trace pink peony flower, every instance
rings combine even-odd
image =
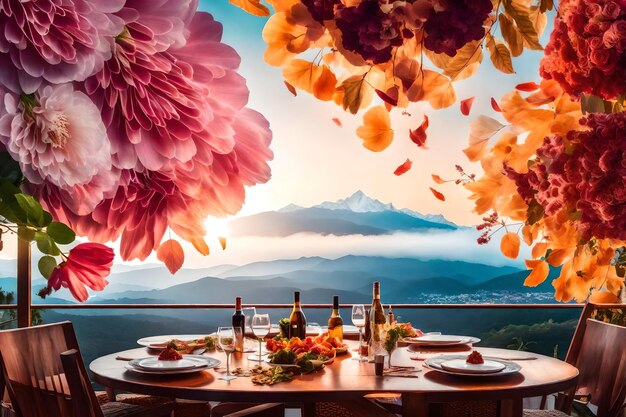
[[[39,187],[45,186],[56,188],[63,194],[72,210],[79,214],[87,214],[104,198],[116,188],[119,172],[112,168],[109,141],[98,110],[89,98],[81,92],[73,90],[71,83],[59,86],[47,86],[30,95],[22,94],[19,99],[15,94],[4,94],[4,113],[0,118],[0,140],[14,159],[19,162],[22,172],[32,186]]]
[[[188,36],[184,47],[148,55],[140,49],[147,46],[132,38],[139,35],[131,24],[127,34],[118,41],[117,57],[124,56],[130,59],[126,68],[113,71],[117,59],[113,58],[100,73],[87,80],[85,89],[100,104],[115,150],[133,153],[139,160],[141,169],[124,169],[115,195],[106,199],[88,215],[79,215],[69,208],[62,195],[53,188],[41,188],[38,195],[46,208],[58,219],[71,225],[78,234],[103,242],[121,238],[121,254],[124,259],[144,259],[159,246],[167,227],[199,248],[203,247],[204,221],[207,215],[222,216],[238,212],[246,196],[244,187],[267,181],[271,175],[267,161],[273,157],[269,147],[271,139],[269,124],[262,115],[245,107],[248,95],[245,79],[235,72],[240,58],[233,49],[221,42],[221,26],[208,13],[196,13],[186,29]],[[116,163],[129,163],[121,159],[121,154]]]
[[[22,92],[29,94],[37,90],[43,80],[55,84],[83,80],[102,67],[103,62],[111,57],[111,40],[123,30],[123,21],[111,14],[119,11],[125,0],[40,0],[34,1],[0,0],[0,25],[3,29],[0,38],[0,82],[18,94]]]
[[[61,287],[68,288],[76,300],[80,302],[87,301],[88,297],[86,286],[96,291],[100,291],[104,289],[108,283],[105,278],[110,274],[110,270],[113,264],[114,255],[113,250],[103,245],[96,243],[82,243],[71,249],[66,260],[60,263],[51,274],[48,280],[48,293],[53,289],[57,292]]]
[[[196,2],[181,2],[177,0],[166,0],[163,7],[175,14],[165,17],[161,9],[154,6],[154,2],[143,0],[129,1],[119,14],[126,21],[125,32],[117,37],[112,58],[106,62],[102,70],[85,81],[84,90],[99,107],[111,141],[114,156],[113,163],[117,168],[138,170],[147,169],[154,171],[169,168],[172,163],[187,162],[197,154],[197,138],[215,118],[209,101],[214,101],[204,84],[214,77],[224,80],[223,88],[228,89],[242,85],[231,81],[239,76],[235,72],[239,64],[239,57],[231,48],[219,42],[222,27],[209,16],[211,27],[198,29],[209,31],[216,39],[205,38],[202,46],[214,50],[215,66],[204,57],[204,51],[191,46],[185,37],[196,36],[190,26]],[[248,92],[245,88],[232,89],[227,103],[245,105]],[[175,51],[188,58],[206,63],[210,67],[220,69],[214,73],[206,70],[193,69],[190,62],[176,58]],[[224,151],[232,150],[232,141],[219,142],[216,135],[211,142],[211,147]],[[169,27],[178,28],[177,35],[167,32]],[[157,28],[145,27],[144,23],[158,23]]]

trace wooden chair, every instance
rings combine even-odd
[[[117,402],[113,402],[100,406],[90,383],[71,322],[53,324],[14,330],[0,331],[0,368],[14,411],[18,417],[170,417],[173,407],[171,403],[158,404],[153,407],[145,407]]]
[[[580,371],[576,394],[587,397],[590,403],[597,406],[597,417],[617,417],[623,412],[626,395],[626,328],[586,318],[584,329],[584,334],[579,346],[575,347],[576,360],[574,364]],[[561,400],[557,407],[563,411],[555,410],[524,410],[524,417],[563,417],[569,415],[574,397],[573,393],[566,393],[561,395]]]

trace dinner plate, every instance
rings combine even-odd
[[[199,334],[191,335],[167,335],[147,337],[142,338],[137,340],[137,344],[145,347],[158,349],[161,348],[165,348],[168,342],[175,339],[187,342],[192,341],[199,339],[203,339],[210,335],[206,334],[203,335]]]
[[[445,369],[441,366],[442,363],[453,360],[461,360],[465,361],[468,355],[442,355],[425,360],[424,366],[429,369],[443,373],[457,376],[468,377],[497,377],[509,375],[519,372],[521,370],[521,366],[515,363],[506,361],[496,361],[506,366],[501,371],[490,373],[474,373],[468,372],[452,371]],[[489,357],[484,357],[485,361],[490,360]]]
[[[132,365],[138,368],[149,371],[160,370],[180,370],[189,369],[200,366],[206,366],[207,362],[204,358],[189,357],[185,355],[181,360],[159,360],[158,357],[151,357],[139,359],[132,361]]]
[[[278,364],[272,363],[270,358],[268,357],[263,361],[267,364],[271,366],[280,366],[286,369],[295,368],[299,368],[299,366],[294,364]],[[317,361],[322,363],[322,364],[327,365],[333,363],[335,359],[335,357],[331,357],[331,358],[323,362],[319,361]],[[312,360],[312,362],[317,362],[316,361],[316,360]]]
[[[499,372],[506,368],[506,365],[501,362],[493,360],[484,360],[484,363],[480,364],[472,364],[463,359],[453,359],[441,363],[440,366],[444,369],[451,372],[456,372],[478,374],[486,374]]]
[[[475,344],[481,341],[479,338],[468,336],[446,335],[424,335],[424,336],[413,338],[408,338],[404,341],[411,344],[416,344],[422,346],[454,346],[466,344]]]
[[[191,368],[176,368],[146,369],[136,366],[136,362],[142,359],[137,359],[129,362],[126,366],[126,369],[137,373],[155,375],[172,375],[192,373],[198,372],[200,371],[217,367],[221,364],[220,360],[211,357],[192,355],[183,355],[187,358],[192,357],[198,360],[198,365]]]

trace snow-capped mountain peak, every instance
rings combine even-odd
[[[373,212],[392,211],[396,211],[395,207],[391,204],[385,204],[378,200],[371,198],[361,191],[359,190],[349,197],[333,202],[324,202],[318,205],[314,206],[316,208],[348,210],[355,212]]]

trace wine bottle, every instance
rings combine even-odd
[[[245,331],[245,316],[242,310],[242,297],[236,297],[236,301],[235,312],[232,317],[232,324],[233,328],[240,328],[241,330],[240,337],[239,333],[237,339],[235,342],[235,351],[243,352],[244,337]]]
[[[301,339],[306,338],[306,318],[301,308],[300,301],[300,292],[296,291],[294,294],[294,303],[293,310],[290,316],[290,320],[289,335],[290,338],[297,337]]]
[[[368,352],[368,359],[373,360],[375,355],[382,354],[384,350],[381,339],[381,331],[386,322],[385,314],[380,299],[380,283],[376,281],[373,285],[373,299],[370,314],[370,338]]]
[[[339,308],[339,296],[335,295],[333,298],[333,307],[331,315],[328,321],[328,336],[331,338],[335,338],[342,342],[343,342],[343,321],[340,315]]]
[[[390,324],[390,325],[395,323],[395,318],[394,314],[392,310],[392,306],[390,304],[389,307],[387,317],[387,323]]]

